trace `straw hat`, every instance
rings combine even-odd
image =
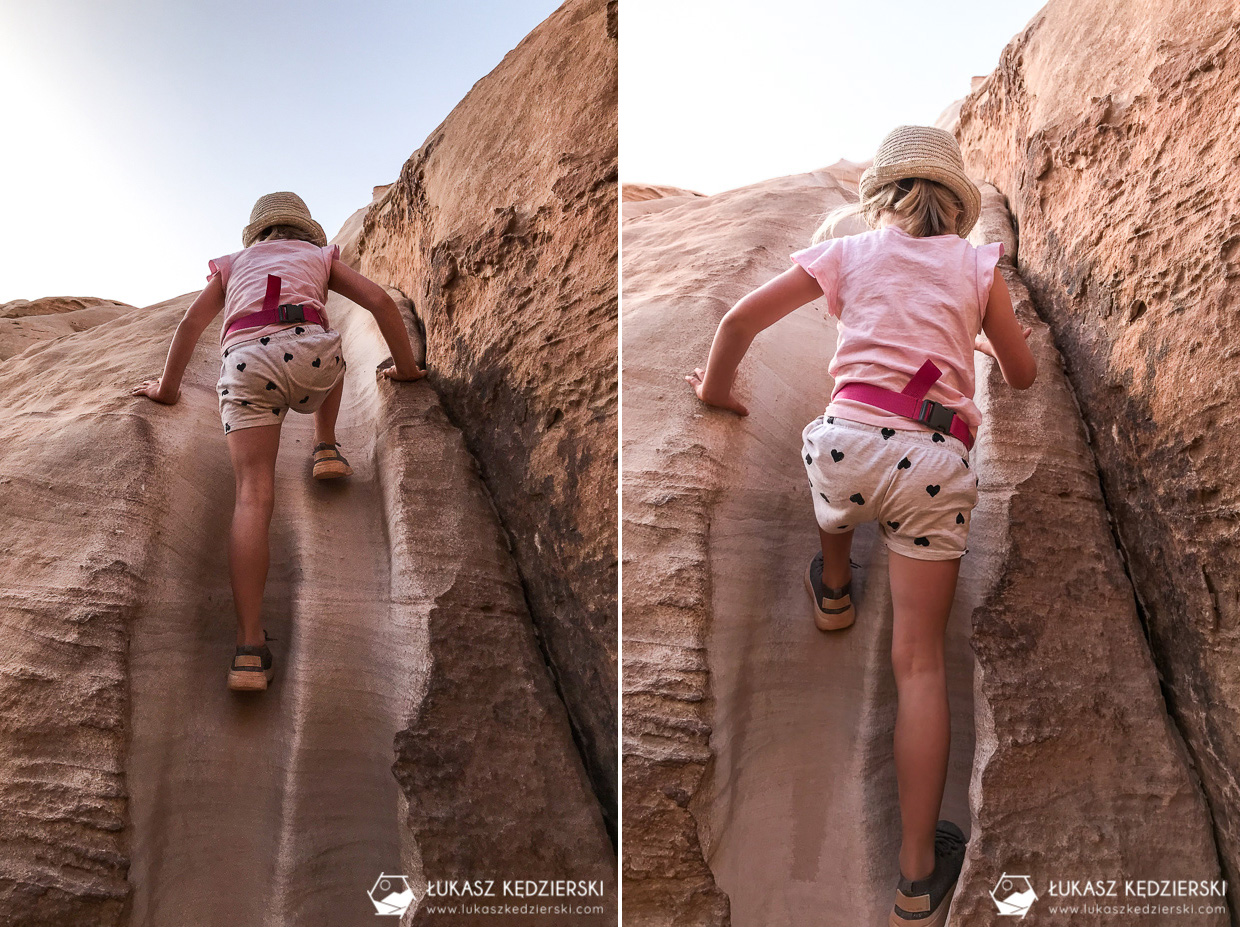
[[[244,247],[249,248],[265,228],[275,225],[289,225],[311,234],[313,243],[321,247],[326,245],[327,239],[322,226],[311,218],[310,212],[302,199],[292,192],[276,192],[260,197],[253,208],[248,225],[243,229],[242,238]]]
[[[962,237],[967,236],[979,216],[981,204],[980,192],[965,172],[962,156],[957,141],[951,133],[935,127],[921,126],[899,126],[887,135],[880,145],[872,166],[863,173],[859,182],[859,193],[864,202],[883,185],[906,178],[923,178],[941,183],[955,193],[963,205],[963,211],[958,219],[957,230]]]

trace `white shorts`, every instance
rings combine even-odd
[[[346,371],[339,333],[311,322],[231,345],[224,354],[217,389],[221,416],[225,433],[242,428],[279,424],[289,409],[304,413],[316,412]]]
[[[922,560],[957,559],[965,553],[971,510],[976,506],[978,481],[970,466],[967,449],[958,438],[936,432],[885,428],[824,414],[804,427],[802,456],[812,489],[816,520],[825,533],[841,533],[867,521],[878,520],[887,548],[900,554]]]

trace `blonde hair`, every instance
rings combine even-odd
[[[947,186],[928,179],[918,177],[903,179],[882,185],[867,199],[839,207],[826,215],[824,220],[811,239],[811,243],[815,244],[834,236],[835,229],[842,220],[859,214],[872,229],[885,224],[895,224],[910,235],[921,237],[956,233],[958,218],[964,208],[959,198]]]
[[[257,237],[255,241],[281,240],[300,240],[314,243],[311,233],[303,229],[289,225],[272,225],[263,229]]]

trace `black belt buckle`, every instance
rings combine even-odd
[[[278,322],[290,322],[294,323],[305,322],[304,307],[300,304],[280,304],[277,309]]]
[[[945,433],[950,433],[950,429],[955,416],[955,412],[931,400],[923,400],[916,420],[925,424],[934,430]]]

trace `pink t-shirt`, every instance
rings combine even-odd
[[[956,411],[975,435],[982,418],[974,402],[974,339],[980,330],[997,263],[1004,250],[1001,242],[975,247],[955,233],[917,238],[893,225],[856,235],[831,239],[792,254],[791,259],[814,277],[823,291],[829,313],[839,319],[836,350],[827,371],[834,380],[833,396],[846,382],[861,381],[899,392],[928,358],[943,372],[925,397]],[[831,398],[827,414],[894,429],[931,430],[926,425],[854,400]]]
[[[312,243],[298,240],[275,239],[256,243],[241,251],[209,261],[208,281],[218,273],[225,290],[223,333],[234,318],[261,310],[265,298],[268,274],[281,277],[280,303],[305,304],[315,309],[327,322],[325,308],[332,261],[339,256],[339,245],[318,246]],[[286,328],[295,323],[277,323],[257,328],[234,329],[227,337],[221,336],[221,347]]]

